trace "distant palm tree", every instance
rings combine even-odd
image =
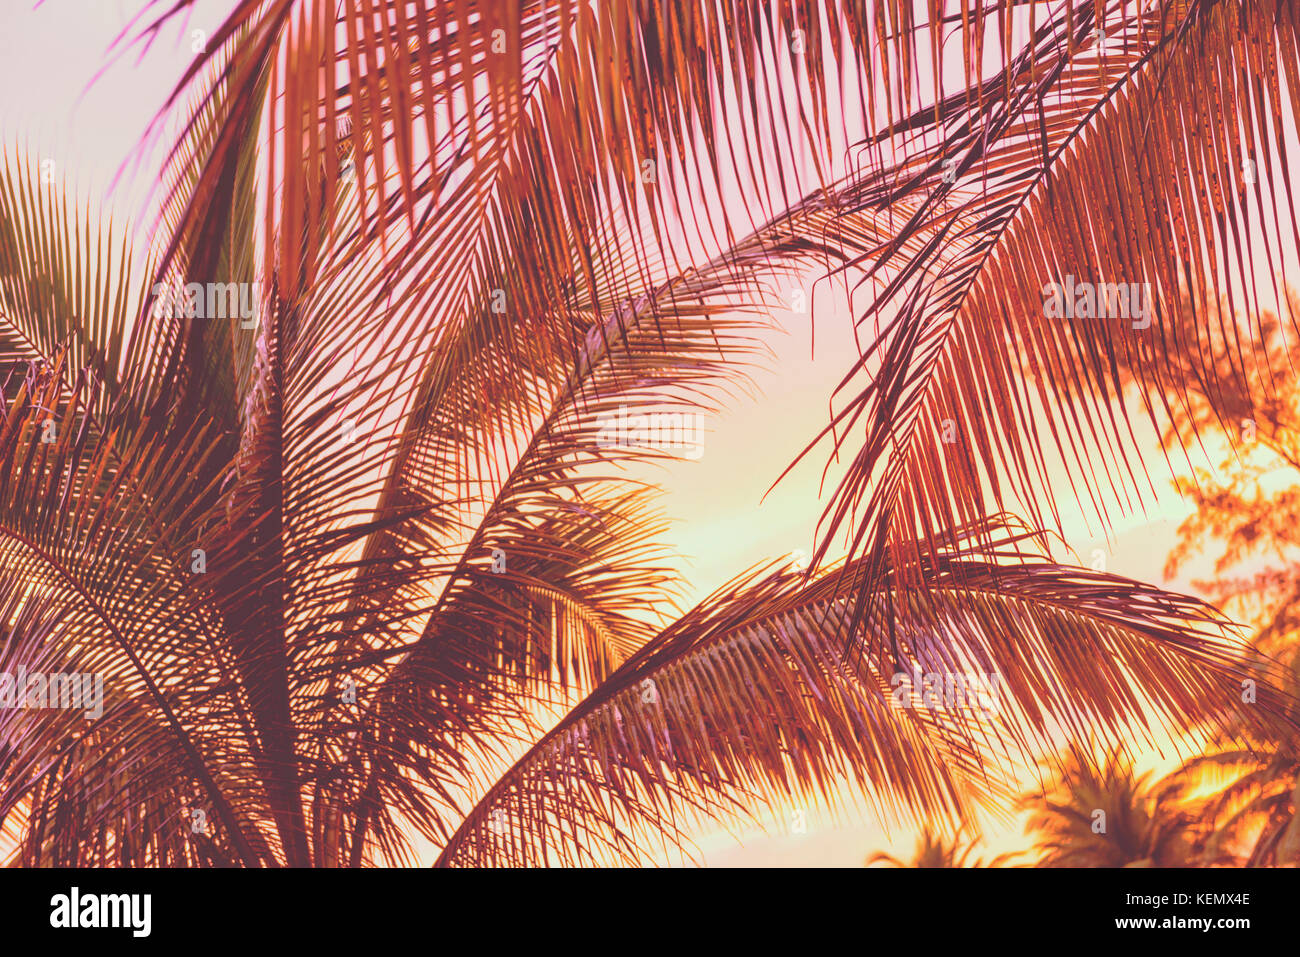
[[[1188,760],[1162,783],[1175,797],[1184,798],[1196,825],[1195,845],[1204,862],[1242,866],[1300,865],[1300,746],[1293,734],[1281,733],[1268,739],[1252,734],[1240,745],[1227,744]],[[1300,648],[1292,645],[1285,654],[1291,680],[1287,690],[1293,695],[1300,691]],[[1207,795],[1195,796],[1208,780],[1212,787]]]
[[[1130,765],[1113,754],[1099,767],[1073,753],[1055,784],[1048,792],[1026,796],[1022,804],[1033,812],[1026,825],[1039,855],[1035,867],[1158,867],[1181,866],[1191,863],[1188,834],[1191,819],[1163,789],[1149,787],[1150,773],[1134,777]]]
[[[1280,310],[1251,312],[1211,299],[1184,302],[1178,320],[1184,334],[1214,359],[1208,366],[1186,355],[1169,360],[1164,397],[1174,411],[1163,441],[1170,453],[1197,435],[1222,450],[1214,469],[1198,469],[1179,489],[1195,509],[1179,528],[1179,541],[1166,563],[1169,578],[1212,546],[1219,549],[1212,580],[1196,582],[1197,587],[1256,627],[1253,643],[1261,657],[1276,661],[1269,675],[1294,703],[1300,687],[1300,383],[1293,375],[1269,375],[1262,370],[1292,368],[1300,361],[1300,343],[1290,332],[1300,320],[1300,294],[1284,283]],[[1196,818],[1192,834],[1195,854],[1205,863],[1257,866],[1300,863],[1300,757],[1295,734],[1283,725],[1264,735],[1230,723],[1225,736],[1166,778],[1159,786]],[[1247,356],[1230,345],[1242,336],[1255,342]],[[1250,574],[1234,575],[1233,569],[1253,558]],[[1292,719],[1300,715],[1291,703]]]
[[[1012,852],[999,855],[986,864],[982,857],[970,858],[977,845],[977,840],[962,841],[958,836],[950,839],[934,834],[927,826],[918,838],[914,854],[910,861],[905,862],[885,852],[875,852],[866,861],[866,866],[882,863],[901,868],[933,868],[994,867],[1002,866],[1017,856],[1021,852]]]
[[[354,865],[412,861],[422,837],[447,865],[629,862],[688,845],[694,825],[752,815],[795,794],[833,798],[846,781],[919,822],[960,819],[1005,797],[1010,766],[1066,729],[1088,726],[1112,742],[1152,723],[1187,731],[1243,726],[1267,735],[1285,710],[1267,684],[1247,710],[1237,695],[1252,667],[1226,619],[1200,601],[1051,559],[1042,529],[1058,509],[1046,472],[1053,458],[1097,514],[1099,487],[1137,496],[1129,409],[1117,409],[1116,357],[1186,346],[1088,317],[1048,318],[1040,289],[1064,273],[1148,280],[1162,309],[1186,276],[1206,286],[1221,232],[1285,172],[1261,154],[1247,194],[1241,160],[1274,141],[1277,86],[1235,90],[1298,52],[1292,3],[1068,3],[1001,42],[1028,5],[1019,0],[966,0],[957,8],[741,0],[680,4],[544,0],[364,5],[287,0],[240,4],[206,40],[160,118],[180,118],[141,267],[124,237],[14,157],[0,167],[0,346],[13,362],[0,429],[0,628],[5,666],[103,675],[104,715],[12,708],[0,717],[0,815],[23,864]],[[809,272],[834,278],[872,339],[852,364],[826,437],[850,459],[807,574],[769,565],[746,573],[685,614],[649,492],[629,469],[673,457],[681,432],[655,433],[650,413],[704,414],[742,385],[762,323],[793,308]],[[148,0],[134,38],[149,40],[189,12],[189,0]],[[256,288],[257,316],[213,314],[213,289]],[[1233,234],[1232,263],[1286,235],[1266,225]],[[972,707],[954,677],[996,677],[993,700]],[[917,676],[931,694],[897,704],[897,676]],[[955,56],[967,81],[958,91],[935,48]],[[183,313],[165,305],[169,287],[187,290]]]

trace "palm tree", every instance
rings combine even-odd
[[[1252,734],[1239,743],[1228,738],[1203,754],[1191,758],[1161,783],[1176,800],[1182,800],[1195,824],[1194,847],[1204,863],[1238,866],[1300,865],[1300,756],[1294,736],[1286,733],[1263,737]],[[1292,637],[1282,656],[1288,667],[1289,684],[1284,687],[1293,697],[1300,689],[1300,650]]]
[[[1220,546],[1212,580],[1196,582],[1197,587],[1256,627],[1252,643],[1262,658],[1279,663],[1274,675],[1291,701],[1300,691],[1300,647],[1297,643],[1300,582],[1297,530],[1300,520],[1300,393],[1295,377],[1267,375],[1300,360],[1300,346],[1286,332],[1300,317],[1300,300],[1291,286],[1283,285],[1282,314],[1265,310],[1246,319],[1229,301],[1188,303],[1181,313],[1189,340],[1198,341],[1213,359],[1207,370],[1186,357],[1172,362],[1165,396],[1175,408],[1162,442],[1171,452],[1195,436],[1214,439],[1223,451],[1215,469],[1196,469],[1192,479],[1178,481],[1180,491],[1196,508],[1179,529],[1179,540],[1165,567],[1170,578],[1215,542]],[[1236,728],[1204,753],[1191,758],[1162,782],[1160,787],[1194,816],[1193,843],[1196,856],[1205,863],[1257,866],[1300,862],[1300,758],[1291,732],[1258,735]],[[1240,335],[1256,340],[1246,365],[1229,343]],[[1234,569],[1254,558],[1253,573],[1235,576]],[[1179,394],[1190,401],[1176,405]]]
[[[860,787],[883,811],[954,822],[1007,796],[1009,766],[1070,728],[1114,742],[1154,723],[1186,731],[1242,726],[1266,735],[1285,710],[1269,685],[1243,709],[1239,683],[1256,672],[1227,621],[1204,602],[1055,561],[1045,549],[1047,433],[1095,492],[1084,448],[1122,484],[1123,417],[1107,414],[1115,352],[1133,347],[1115,328],[1044,321],[1035,283],[1063,266],[1107,264],[1151,276],[1163,295],[1203,264],[1171,262],[1177,238],[1074,228],[1183,202],[1203,244],[1246,194],[1220,189],[1213,209],[1199,184],[1227,178],[1228,137],[1198,141],[1214,160],[1189,181],[1163,173],[1194,128],[1268,133],[1256,97],[1202,94],[1258,70],[1262,50],[1296,52],[1290,4],[1078,4],[1032,25],[1020,44],[982,42],[1019,4],[998,0],[919,20],[909,4],[719,2],[688,7],[525,0],[511,17],[496,3],[352,5],[286,0],[239,4],[180,82],[165,111],[186,121],[170,154],[142,267],[117,229],[101,229],[15,157],[0,172],[0,306],[11,360],[0,439],[0,593],[7,665],[104,675],[107,702],[93,723],[56,710],[12,710],[1,716],[0,811],[24,864],[355,865],[412,861],[418,836],[448,865],[634,862],[656,847],[683,848],[698,822],[756,815],[770,802]],[[863,317],[878,334],[845,381],[866,383],[834,416],[834,443],[861,440],[808,573],[761,565],[680,614],[650,495],[623,470],[668,453],[607,431],[614,415],[710,410],[741,382],[757,329],[811,269],[872,292]],[[996,714],[959,704],[894,707],[896,674],[996,676]],[[196,316],[159,308],[160,285],[255,286],[258,316]],[[959,28],[968,86],[953,94],[932,58],[933,104],[918,78],[929,49],[952,42]],[[151,0],[134,38],[150,40],[190,5]],[[841,159],[851,112],[868,144],[848,168]],[[1121,143],[1134,158],[1130,171],[1102,167]],[[1118,49],[1088,41],[1098,26],[1121,31]]]
[[[882,863],[898,868],[931,868],[994,867],[1003,866],[1020,852],[1005,853],[994,858],[991,863],[986,864],[982,857],[970,858],[978,842],[973,840],[963,842],[958,836],[949,840],[925,827],[918,838],[913,856],[909,862],[905,862],[885,852],[876,852],[867,859],[866,866]]]
[[[1150,773],[1135,776],[1130,765],[1116,754],[1109,755],[1101,765],[1072,753],[1051,790],[1025,796],[1024,806],[1032,810],[1026,830],[1035,836],[1035,848],[1040,854],[1035,866],[1054,867],[1162,867],[1186,865],[1191,859],[1187,831],[1192,820],[1164,787],[1149,788]]]

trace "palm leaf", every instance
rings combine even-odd
[[[0,817],[25,806],[30,825],[25,852],[38,861],[87,864],[125,855],[138,863],[174,862],[183,855],[175,834],[141,835],[130,826],[130,814],[147,806],[149,820],[179,818],[178,791],[208,808],[222,857],[250,864],[273,859],[246,820],[261,799],[259,781],[247,771],[246,716],[212,640],[214,622],[195,609],[196,576],[180,572],[194,544],[187,531],[209,520],[215,497],[197,483],[212,445],[201,428],[184,437],[135,432],[120,460],[113,435],[129,417],[110,404],[102,425],[93,424],[86,412],[95,405],[93,381],[82,375],[69,391],[61,352],[52,366],[35,366],[9,403],[0,437],[0,600],[7,609],[5,653],[10,664],[32,668],[58,662],[60,671],[103,676],[106,712],[90,732],[69,735],[69,714],[6,710],[6,721],[23,747],[6,755]],[[83,828],[138,840],[134,847],[76,840]],[[113,796],[115,777],[134,769],[131,784]],[[111,758],[125,755],[121,768]]]
[[[1117,578],[1037,561],[993,566],[969,551],[909,572],[927,585],[908,621],[929,620],[929,629],[895,635],[895,647],[864,638],[861,658],[845,658],[839,639],[853,610],[856,576],[831,572],[804,588],[798,576],[778,574],[734,586],[668,628],[555,727],[486,794],[442,852],[442,864],[605,863],[634,860],[639,850],[660,842],[675,847],[698,820],[753,817],[763,805],[815,796],[832,800],[839,782],[853,781],[885,810],[927,818],[963,819],[974,807],[995,805],[1008,765],[1007,741],[1021,742],[1023,758],[1045,748],[1060,728],[1071,732],[1090,722],[1117,747],[1153,713],[1171,731],[1224,726],[1242,714],[1240,682],[1250,671],[1224,620],[1208,605]],[[993,724],[976,710],[891,709],[891,676],[914,671],[1000,674],[999,712]],[[1262,726],[1284,720],[1281,698],[1266,691],[1249,720]],[[877,635],[889,632],[890,621],[869,618],[867,628]],[[641,699],[648,682],[655,690],[653,704]]]
[[[1108,492],[1127,510],[1154,494],[1129,418],[1161,416],[1168,355],[1192,363],[1209,361],[1196,343],[1178,335],[1196,323],[1176,321],[1184,293],[1229,288],[1255,302],[1257,268],[1273,262],[1296,231],[1290,207],[1265,209],[1260,197],[1291,194],[1285,166],[1275,163],[1285,104],[1275,77],[1295,70],[1299,48],[1290,4],[1159,3],[1133,12],[1118,4],[1075,4],[1068,15],[1044,25],[1004,72],[979,88],[979,96],[957,95],[896,125],[874,144],[882,162],[857,185],[858,205],[883,212],[900,204],[907,221],[885,253],[865,263],[877,289],[860,322],[873,322],[877,338],[843,384],[851,396],[833,418],[839,448],[850,424],[866,430],[859,452],[825,519],[822,555],[838,529],[847,529],[862,555],[915,547],[937,548],[970,518],[1007,508],[1025,512],[1035,526],[1058,523],[1057,503],[1046,493],[1054,468],[1065,470],[1081,507],[1109,522]],[[1152,289],[1150,328],[1122,321],[1046,316],[1044,289],[1069,275],[1082,282],[1138,282]],[[1122,387],[1132,369],[1143,389],[1126,397]],[[1249,185],[1242,174],[1247,159],[1258,165],[1259,181]],[[1098,24],[1114,42],[1100,48],[1089,39]],[[1240,360],[1251,344],[1228,336]]]

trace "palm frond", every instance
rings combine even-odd
[[[1153,713],[1171,731],[1224,727],[1243,713],[1241,682],[1252,671],[1227,622],[1205,604],[1110,576],[1040,562],[993,565],[966,551],[909,571],[927,587],[895,596],[914,603],[905,631],[892,619],[868,618],[860,657],[844,657],[840,639],[853,612],[858,575],[833,570],[806,587],[797,576],[779,573],[734,586],[672,625],[556,726],[487,793],[444,850],[442,864],[603,863],[634,860],[639,851],[658,843],[674,848],[700,820],[754,817],[763,806],[795,798],[833,800],[840,782],[854,782],[886,813],[964,821],[974,807],[994,807],[1014,759],[1042,752],[1059,731],[1076,735],[1089,721],[1110,744],[1122,747]],[[899,674],[997,674],[996,713],[965,699],[957,706],[894,707]],[[1285,720],[1281,699],[1264,688],[1250,721],[1263,725]]]
[[[1300,48],[1292,4],[1154,3],[1141,5],[1080,3],[1043,27],[1002,73],[979,88],[979,97],[958,95],[903,122],[874,144],[882,166],[861,178],[858,205],[883,212],[900,204],[906,220],[890,248],[866,263],[876,291],[860,321],[874,323],[876,339],[842,386],[850,396],[833,419],[837,448],[861,429],[861,446],[824,522],[823,555],[837,530],[847,529],[859,554],[921,546],[933,550],[971,518],[1005,509],[1026,513],[1036,527],[1059,523],[1058,504],[1046,491],[1057,468],[1084,509],[1109,522],[1108,493],[1129,510],[1154,493],[1130,418],[1160,416],[1169,355],[1208,361],[1179,331],[1195,324],[1174,321],[1185,292],[1232,291],[1253,305],[1264,292],[1257,269],[1277,262],[1296,232],[1291,202],[1265,207],[1265,197],[1290,197],[1280,119],[1288,110],[1277,76],[1295,72]],[[1046,290],[1071,278],[1084,284],[1133,283],[1150,293],[1146,320],[1051,314]],[[1135,398],[1122,390],[1130,369],[1144,386]],[[1241,354],[1251,344],[1228,337]],[[1109,42],[1093,42],[1099,25]]]
[[[216,497],[196,483],[212,444],[201,428],[184,437],[136,431],[120,459],[113,434],[132,418],[111,404],[101,423],[93,423],[86,411],[95,406],[93,380],[83,372],[68,390],[64,352],[51,365],[35,364],[8,404],[0,440],[0,602],[6,609],[6,663],[95,676],[104,686],[104,714],[86,731],[68,732],[72,716],[54,712],[5,711],[6,740],[22,744],[5,756],[0,817],[25,808],[29,823],[25,852],[34,861],[84,865],[126,856],[138,863],[174,863],[185,855],[177,793],[209,812],[219,856],[247,864],[273,860],[248,819],[263,802],[260,782],[248,769],[246,713],[212,640],[216,623],[195,607],[196,575],[182,573],[196,543],[188,534],[211,516]],[[146,838],[129,821],[136,811],[174,827]],[[86,830],[117,836],[87,843],[78,839]],[[114,778],[132,768],[132,784],[115,789]],[[113,755],[127,755],[125,768],[116,767]]]
[[[68,360],[61,367],[70,377],[87,368],[94,369],[104,385],[102,399],[117,396],[132,364],[144,348],[143,337],[133,333],[127,317],[143,305],[147,294],[141,277],[135,273],[130,231],[109,221],[101,227],[96,221],[96,211],[75,200],[65,178],[56,177],[36,159],[7,152],[0,154],[0,357],[4,376],[36,359],[50,363],[64,349]]]

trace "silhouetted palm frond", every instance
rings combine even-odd
[[[1133,508],[1154,493],[1131,421],[1165,414],[1159,387],[1188,381],[1176,371],[1187,364],[1213,365],[1180,310],[1212,291],[1231,290],[1258,310],[1272,298],[1280,312],[1282,295],[1267,273],[1299,244],[1280,119],[1292,111],[1278,77],[1296,75],[1300,54],[1295,5],[1288,3],[1161,2],[1145,4],[1077,3],[1041,26],[1003,71],[886,129],[868,146],[876,158],[843,203],[847,209],[898,210],[903,220],[892,242],[860,263],[874,281],[859,322],[876,336],[846,383],[834,427],[836,446],[854,455],[852,467],[826,517],[822,553],[832,552],[834,532],[847,528],[858,554],[896,553],[916,541],[933,550],[971,517],[1007,509],[1025,514],[1036,527],[1055,527],[1054,475],[1068,475],[1073,495],[1087,511],[1108,522],[1112,499]],[[1145,315],[1054,314],[1048,306],[1052,284],[1132,283],[1147,298]],[[1241,369],[1251,342],[1227,336]],[[1126,395],[1122,386],[1134,376],[1143,389]]]

